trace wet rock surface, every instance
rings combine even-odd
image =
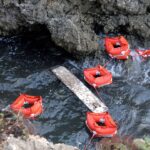
[[[98,49],[98,45],[97,42],[98,38],[96,34],[100,32],[107,33],[111,32],[115,33],[119,32],[125,34],[132,34],[141,38],[146,39],[150,39],[150,1],[146,0],[140,1],[142,0],[121,0],[123,1],[115,0],[91,0],[87,1],[83,0],[79,0],[75,1],[71,0],[62,0],[64,1],[56,0],[7,0],[0,0],[0,35],[6,35],[11,33],[18,32],[22,31],[24,27],[29,28],[35,24],[43,24],[48,29],[51,34],[52,40],[58,45],[64,48],[68,51],[72,53],[84,54],[88,54]]]

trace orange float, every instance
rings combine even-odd
[[[15,112],[20,113],[26,118],[31,118],[35,117],[39,115],[43,112],[42,101],[42,97],[40,96],[32,96],[25,94],[21,94],[10,106],[11,109]],[[28,107],[25,107],[25,105],[28,105]]]
[[[106,69],[100,65],[99,65],[94,68],[90,68],[84,69],[84,79],[91,85],[95,88],[97,87],[101,87],[105,85],[111,84],[112,82],[112,74]]]
[[[145,58],[150,57],[150,49],[146,50],[141,50],[137,49],[136,52],[141,56]]]
[[[105,39],[105,48],[108,53],[110,57],[123,60],[128,59],[128,57],[130,53],[128,41],[122,36],[117,36],[119,37],[115,37],[111,38],[107,37]]]
[[[101,113],[97,113],[87,112],[86,119],[86,124],[89,130],[93,133],[95,137],[110,137],[114,136],[117,132],[117,126],[115,122],[114,122],[112,118],[108,112]]]

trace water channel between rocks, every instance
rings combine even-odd
[[[62,142],[80,147],[82,147],[90,135],[85,126],[85,115],[88,110],[80,101],[64,84],[60,82],[50,70],[50,68],[56,65],[64,65],[83,81],[93,92],[95,92],[83,79],[83,68],[94,66],[103,61],[102,60],[98,53],[93,57],[88,57],[83,60],[77,61],[61,49],[56,47],[50,42],[46,36],[43,37],[28,39],[20,37],[0,38],[0,106],[1,108],[11,103],[17,98],[20,93],[25,93],[33,95],[41,95],[43,98],[44,112],[40,117],[33,121],[37,131],[41,135],[54,142]],[[138,62],[129,60],[126,62],[116,61],[112,61],[106,66],[113,73],[113,84],[103,87],[98,90],[109,109],[110,112],[114,119],[118,122],[119,126],[118,134],[121,136],[141,137],[150,134],[150,68],[149,70],[150,61]],[[103,59],[104,60],[108,61],[109,59],[106,55]]]

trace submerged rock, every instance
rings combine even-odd
[[[62,0],[64,1],[58,0],[0,0],[0,35],[6,35],[22,31],[25,28],[29,28],[30,31],[31,26],[37,24],[44,25],[49,31],[51,35],[52,40],[58,45],[64,48],[69,52],[82,55],[83,54],[88,54],[97,50],[99,45],[97,44],[98,38],[96,34],[100,32],[107,33],[114,32],[112,33],[120,32],[124,34],[130,34],[135,35],[144,39],[150,39],[150,0],[142,0],[121,0],[82,0]]]

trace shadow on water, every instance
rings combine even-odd
[[[33,95],[41,95],[43,98],[44,112],[40,117],[33,121],[33,122],[36,127],[39,134],[46,137],[49,140],[55,142],[62,142],[80,147],[82,147],[90,136],[85,126],[85,115],[88,110],[72,92],[66,87],[54,76],[50,70],[50,68],[56,65],[63,65],[70,69],[74,73],[94,92],[95,92],[88,84],[83,81],[83,68],[92,67],[99,63],[103,64],[107,62],[110,58],[100,59],[98,52],[94,57],[88,57],[81,61],[77,61],[74,59],[67,53],[63,50],[57,47],[49,40],[49,36],[44,35],[37,38],[36,36],[26,37],[22,37],[0,38],[0,98],[1,96],[0,105],[1,107],[9,104],[14,101],[16,97],[18,97],[19,93],[27,93]],[[118,134],[121,136],[125,136],[129,135],[133,137],[138,137],[150,134],[150,113],[149,109],[150,105],[150,71],[149,69],[150,61],[141,62],[128,60],[129,61],[124,62],[112,60],[106,67],[113,73],[113,84],[104,87],[98,90],[101,96],[109,108],[109,110],[114,119],[119,123],[119,130]]]

